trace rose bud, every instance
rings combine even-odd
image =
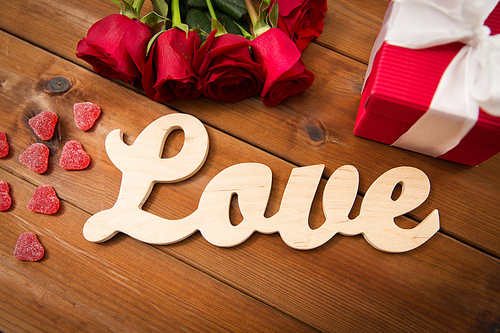
[[[309,42],[316,37],[319,37],[323,31],[323,23],[326,11],[327,11],[327,0],[289,0],[283,1],[271,0],[271,4],[278,2],[279,4],[279,10],[278,27],[288,34],[290,38],[294,41],[301,52],[305,50]]]
[[[119,14],[112,14],[93,24],[87,33],[87,37],[80,40],[77,46],[77,56],[92,65],[94,71],[108,78],[122,80],[127,83],[132,83],[140,76],[146,60],[146,53],[147,45],[152,36],[148,26],[135,19],[131,19],[126,16]]]
[[[233,34],[225,34],[215,37],[215,29],[209,36],[206,41],[195,54],[195,67],[198,75],[201,81],[201,89],[203,94],[207,97],[231,103],[239,101],[260,93],[264,80],[263,69],[261,65],[253,60],[250,50],[250,41],[241,36]]]
[[[289,37],[281,30],[277,28],[272,28],[262,34],[252,41],[252,50],[256,61],[264,66],[266,77],[264,85],[261,94],[263,103],[268,106],[276,106],[286,97],[298,94],[302,92],[311,86],[314,80],[314,74],[307,69],[300,59],[301,54],[297,47]]]
[[[192,31],[186,32],[178,28],[172,28],[160,34],[160,35],[154,43],[150,51],[148,60],[145,65],[142,80],[142,84],[148,97],[153,100],[167,102],[171,100],[175,97],[193,99],[202,95],[198,89],[198,79],[192,67],[192,63],[195,51],[199,46],[201,41],[197,33]]]

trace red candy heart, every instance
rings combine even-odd
[[[10,208],[11,204],[11,198],[9,192],[9,184],[2,180],[0,180],[0,211],[4,211]]]
[[[75,122],[78,128],[84,131],[86,131],[92,127],[99,116],[100,116],[101,110],[99,106],[90,102],[84,102],[80,103],[73,104],[74,116]]]
[[[47,169],[48,165],[49,149],[44,144],[38,143],[33,144],[27,149],[19,156],[19,161],[28,168],[34,172],[40,174],[44,173]]]
[[[60,161],[59,165],[64,169],[69,170],[79,170],[84,169],[88,166],[90,162],[90,158],[88,154],[84,151],[81,144],[77,141],[68,141],[63,148],[61,155]]]
[[[19,260],[33,261],[37,261],[43,258],[45,252],[43,247],[34,233],[29,232],[25,232],[19,236],[18,240],[17,240],[13,256]]]
[[[50,140],[54,134],[54,130],[58,120],[57,114],[51,111],[44,111],[31,118],[28,122],[30,126],[38,137],[42,140]]]
[[[28,205],[28,210],[38,213],[49,214],[53,214],[57,212],[60,206],[60,202],[54,190],[51,186],[47,185],[43,185],[35,189],[35,191]]]
[[[2,158],[6,156],[9,152],[9,144],[8,144],[6,135],[4,132],[0,131],[0,158]]]

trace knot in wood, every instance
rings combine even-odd
[[[51,79],[47,84],[47,88],[50,92],[57,93],[63,93],[69,90],[70,86],[71,86],[69,80],[63,77],[58,77]]]
[[[307,133],[310,139],[314,142],[323,142],[325,139],[325,135],[322,129],[319,127],[315,125],[308,125],[306,128]]]

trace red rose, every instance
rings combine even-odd
[[[131,19],[123,15],[117,14],[112,14],[93,24],[88,31],[87,36],[78,42],[76,56],[91,64],[95,72],[112,79],[119,79],[132,84],[140,75],[146,60],[146,51],[147,45],[152,36],[148,26],[135,19]]]
[[[264,79],[262,65],[253,61],[250,49],[250,41],[241,36],[233,34],[224,34],[215,38],[215,30],[208,37],[206,41],[196,53],[194,66],[201,81],[201,90],[204,95],[211,98],[224,101],[229,103],[233,103],[254,95],[260,93]]]
[[[272,28],[254,39],[252,43],[252,51],[257,62],[263,64],[265,70],[266,76],[265,82],[261,94],[263,103],[268,106],[276,106],[284,99],[289,96],[299,94],[311,86],[314,80],[314,75],[304,65],[300,59],[301,54],[297,47],[283,31],[277,28]]]
[[[297,45],[300,51],[303,52],[306,48],[309,42],[315,37],[319,37],[323,30],[323,22],[327,8],[327,0],[287,0],[285,1],[271,0],[272,5],[277,1],[279,4],[279,12],[278,27],[288,33],[288,34]]]
[[[151,100],[167,102],[176,97],[193,99],[199,97],[201,93],[198,89],[198,79],[192,67],[192,63],[195,51],[200,46],[201,40],[196,32],[191,31],[187,34],[183,30],[176,28],[172,28],[162,33],[155,42],[150,51],[149,58],[144,67],[142,83],[146,93]]]

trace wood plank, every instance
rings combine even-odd
[[[0,168],[0,178],[10,183],[15,205],[1,215],[3,228],[0,234],[0,284],[0,331],[5,332],[36,332],[40,331],[95,332],[113,331],[118,332],[161,332],[168,331],[215,332],[259,331],[279,332],[290,331],[315,331],[310,327],[216,280],[157,249],[124,236],[117,237],[105,244],[99,245],[86,241],[81,234],[83,223],[90,215],[66,201],[62,202],[61,210],[53,216],[33,213],[26,208],[35,186],[18,178]],[[44,258],[38,262],[17,261],[12,255],[18,236],[25,231],[35,232],[46,250]]]
[[[328,9],[327,14],[324,20],[324,32],[314,42],[338,53],[366,64],[368,64],[372,46],[382,23],[382,21],[388,2],[387,0],[366,1],[358,0],[354,1],[339,0],[335,1],[328,1]]]
[[[315,45],[311,45],[304,55],[305,62],[316,75],[316,80],[312,87],[302,94],[285,100],[280,106],[273,109],[262,107],[259,98],[253,98],[231,105],[215,101],[199,100],[189,101],[175,100],[167,104],[175,109],[192,114],[205,122],[297,165],[326,164],[325,176],[329,177],[339,166],[353,164],[365,178],[360,182],[360,193],[365,193],[371,183],[382,173],[397,166],[408,165],[421,169],[429,176],[432,186],[428,204],[441,211],[441,229],[448,234],[496,256],[500,257],[500,244],[498,236],[500,232],[500,207],[496,203],[496,198],[500,197],[500,180],[495,176],[500,158],[499,154],[478,167],[471,167],[396,148],[354,136],[352,132],[358,107],[364,69],[359,63],[331,53]],[[417,209],[410,215],[420,221],[427,216],[428,211]],[[208,103],[210,108],[219,112],[206,112]]]
[[[11,140],[12,151],[7,158],[0,161],[4,176],[14,175],[36,185],[50,183],[65,202],[61,216],[70,223],[45,229],[45,220],[39,222],[24,218],[18,219],[29,225],[36,225],[39,231],[49,230],[60,238],[68,237],[64,246],[93,249],[97,263],[117,264],[115,280],[123,282],[120,276],[132,265],[143,278],[131,285],[143,291],[143,284],[160,282],[161,290],[166,288],[163,275],[173,260],[168,254],[316,329],[326,331],[358,331],[374,326],[382,331],[473,331],[494,326],[500,313],[498,281],[500,261],[441,234],[437,235],[416,250],[404,254],[392,255],[375,250],[360,237],[337,236],[320,248],[309,251],[296,251],[283,244],[278,235],[255,235],[237,248],[215,248],[197,234],[177,244],[151,247],[121,235],[103,244],[88,244],[82,239],[81,230],[87,215],[70,216],[72,204],[90,213],[111,207],[119,190],[120,173],[108,160],[104,151],[104,138],[111,129],[120,128],[126,133],[125,140],[130,144],[143,128],[153,120],[171,110],[123,87],[6,34],[1,33],[0,42],[9,52],[0,53],[3,64],[0,114],[3,120],[0,129],[14,134]],[[212,177],[227,166],[242,162],[259,162],[270,166],[274,174],[273,187],[268,216],[277,211],[287,179],[293,165],[208,126],[211,149],[205,166],[193,177],[181,183],[156,185],[145,209],[159,215],[174,218],[187,215],[195,209],[202,190]],[[29,114],[46,108],[56,110],[61,117],[58,134],[49,144],[52,152],[48,174],[37,175],[22,167],[16,159],[25,147],[35,139],[26,123]],[[89,152],[93,161],[87,171],[69,172],[56,166],[62,143],[69,138],[79,140]],[[76,101],[92,100],[103,108],[103,115],[91,132],[79,132],[72,124],[71,105]],[[69,91],[61,95],[48,94],[43,85],[54,76],[66,76],[73,85]],[[316,198],[311,214],[311,227],[319,227],[322,217],[320,199]],[[178,148],[182,135],[173,136],[171,155]],[[411,220],[403,218],[401,222],[407,226],[415,225]],[[78,262],[78,274],[89,275]],[[425,203],[422,208],[428,212],[433,207]],[[107,281],[96,281],[105,290]],[[64,258],[63,254],[53,252],[54,258]],[[366,182],[367,173],[361,173],[362,182]],[[138,326],[142,320],[134,316],[133,320]],[[190,270],[181,277],[188,278],[192,274]],[[206,108],[214,105],[204,100]],[[22,192],[14,187],[13,194]],[[41,279],[50,271],[46,268]],[[324,180],[320,186],[320,194],[324,186]],[[94,295],[86,295],[95,302]],[[107,269],[98,265],[99,271]],[[186,304],[184,311],[191,311]],[[142,259],[141,253],[149,253]]]
[[[363,65],[312,43],[304,55],[304,60],[309,69],[317,75],[312,87],[303,94],[288,99],[276,108],[265,108],[257,97],[234,104],[230,104],[202,99],[193,101],[179,100],[168,103],[172,108],[195,115],[206,123],[296,164],[303,165],[325,163],[327,178],[339,165],[354,164],[365,178],[360,185],[360,192],[364,193],[369,185],[382,173],[395,166],[408,165],[420,168],[430,177],[432,188],[429,203],[441,211],[442,229],[448,234],[500,258],[500,243],[497,236],[500,232],[500,206],[496,204],[496,198],[500,197],[500,180],[495,176],[500,155],[475,168],[461,165],[402,150],[353,136],[352,132],[357,111],[365,69]],[[77,42],[94,21],[116,11],[114,3],[98,1],[89,5],[78,2],[51,3],[26,1],[5,3],[0,18],[0,27],[66,58],[79,63],[74,54]],[[377,21],[381,21],[385,8],[384,1],[370,2],[370,6],[364,6],[364,1],[351,2],[330,1],[326,22],[338,22],[332,15],[342,12],[348,24],[357,27],[372,27],[367,30],[359,28],[337,33],[336,29],[327,27],[322,38],[329,40],[338,35],[354,43],[341,50],[361,49],[359,45],[366,45],[368,39],[375,39]],[[21,15],[32,18],[35,26],[29,29],[24,25],[19,25],[14,17]],[[428,212],[417,209],[411,216],[421,221]],[[370,50],[365,50],[358,58],[367,59]],[[334,48],[334,41],[321,43]],[[207,112],[207,107],[219,112]],[[363,34],[363,39],[352,34]],[[60,26],[67,27],[61,31]]]

